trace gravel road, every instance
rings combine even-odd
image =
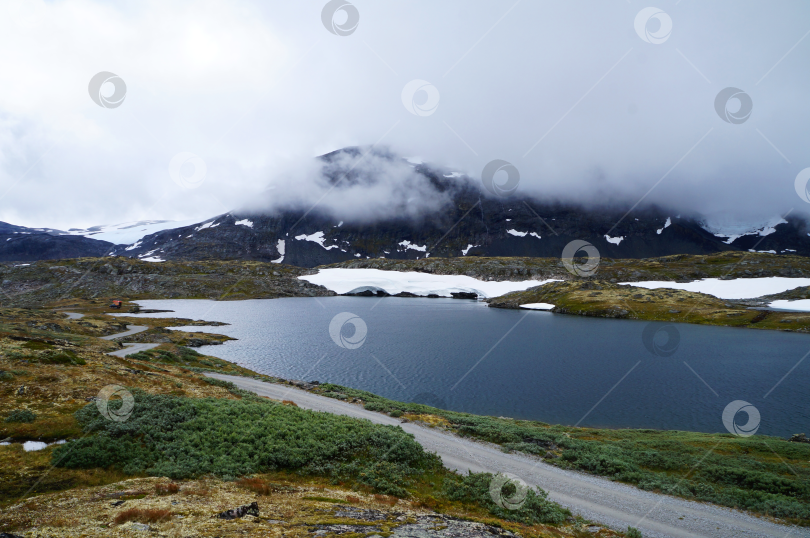
[[[110,355],[121,357],[156,347],[161,344],[151,343],[124,343],[125,348],[108,353]],[[148,330],[148,326],[127,325],[127,331],[111,335],[101,337],[101,339],[112,340],[116,338],[128,336]],[[83,318],[85,314],[70,312],[64,312],[68,317],[68,319],[74,320]]]
[[[397,425],[413,435],[426,450],[437,453],[448,468],[463,472],[470,470],[475,472],[512,473],[530,485],[535,485],[549,492],[551,499],[592,521],[619,530],[632,526],[642,531],[644,537],[678,538],[697,537],[745,538],[762,537],[810,537],[810,529],[775,524],[738,511],[644,491],[594,476],[559,469],[531,456],[503,453],[495,446],[460,438],[447,433],[409,423],[379,413],[368,411],[360,406],[324,397],[283,385],[267,383],[248,378],[216,374],[205,374],[216,378],[233,382],[239,387],[270,398],[291,400],[303,408],[367,419],[375,423]]]

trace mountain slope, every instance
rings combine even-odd
[[[737,237],[708,232],[697,217],[686,217],[655,207],[638,208],[628,215],[629,207],[589,208],[519,196],[502,198],[489,194],[470,178],[422,163],[409,165],[417,178],[430,188],[429,195],[445,203],[433,203],[434,210],[406,216],[409,208],[394,203],[385,216],[372,221],[335,216],[321,205],[231,212],[198,224],[148,235],[132,246],[115,248],[115,254],[156,260],[175,259],[250,259],[310,267],[359,258],[417,259],[427,257],[500,256],[559,257],[570,240],[581,239],[593,244],[604,258],[640,258],[679,254],[705,254],[729,250],[753,250],[810,255],[810,238],[801,219],[784,220],[769,229]],[[324,196],[355,203],[358,216],[366,210],[363,200],[345,196],[354,189],[385,182],[378,165],[367,170],[358,165],[363,155],[358,148],[349,148],[321,156],[322,174],[331,189]],[[400,166],[407,161],[382,150],[373,158]]]
[[[380,258],[407,259],[472,256],[509,257],[559,257],[572,240],[584,240],[595,246],[603,258],[644,258],[678,254],[709,254],[733,249],[810,256],[809,224],[802,218],[777,219],[760,226],[737,228],[708,225],[698,215],[690,216],[653,206],[587,207],[518,195],[499,197],[486,191],[479,180],[428,164],[411,162],[383,149],[363,150],[352,146],[319,157],[306,177],[286,178],[282,189],[267,191],[267,200],[258,197],[252,208],[239,210],[203,221],[192,222],[147,221],[65,232],[2,225],[0,231],[9,244],[0,246],[0,260],[28,261],[58,257],[97,256],[110,253],[149,261],[227,259],[255,260],[307,267],[355,259]],[[116,242],[94,241],[81,235],[91,235]],[[122,245],[124,237],[134,242]],[[301,188],[307,180],[313,184]]]
[[[114,245],[108,242],[77,236],[60,235],[59,230],[45,229],[36,229],[13,225],[0,221],[0,262],[16,261],[21,262],[70,258],[103,256],[109,253]]]

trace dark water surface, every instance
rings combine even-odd
[[[504,416],[571,425],[725,432],[722,411],[734,399],[752,403],[761,412],[760,434],[785,436],[810,430],[810,358],[802,360],[810,351],[810,335],[770,331],[677,324],[680,342],[673,356],[659,357],[646,349],[641,338],[646,322],[565,316],[543,312],[493,309],[474,301],[441,299],[332,297],[219,302],[198,300],[162,300],[138,301],[145,308],[170,309],[175,313],[148,315],[229,322],[230,326],[193,329],[224,334],[240,339],[220,346],[206,346],[199,351],[222,358],[262,373],[295,379],[327,381],[369,391],[401,401],[434,399],[447,409],[485,415]],[[367,325],[367,337],[358,349],[343,349],[330,338],[329,327],[334,316],[345,311],[358,315]],[[345,325],[343,336],[352,337],[352,326]],[[738,423],[746,424],[746,413],[738,413]]]

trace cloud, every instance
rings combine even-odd
[[[280,200],[304,197],[297,184],[280,180],[300,163],[345,146],[387,145],[401,155],[416,155],[478,178],[487,162],[499,158],[513,163],[521,173],[519,192],[580,202],[649,202],[744,220],[806,210],[792,187],[796,173],[810,165],[810,109],[807,105],[809,37],[804,39],[810,7],[800,0],[741,4],[727,0],[709,3],[665,2],[659,6],[673,21],[670,36],[658,45],[638,36],[633,24],[643,4],[586,2],[505,4],[492,1],[354,2],[361,18],[355,32],[343,38],[326,30],[321,20],[322,0],[281,3],[250,1],[111,4],[92,0],[10,1],[0,4],[0,45],[5,63],[0,78],[0,219],[29,226],[76,227],[127,220],[203,218],[239,207],[274,183]],[[423,185],[388,170],[393,175],[363,189],[368,198],[343,198],[336,188],[322,203],[346,214],[364,204],[370,216],[384,210],[370,201],[390,196],[389,210],[408,210],[408,199],[424,195]],[[88,82],[99,71],[113,72],[124,80],[128,90],[122,106],[109,110],[96,105],[88,94]],[[728,86],[743,89],[753,101],[752,115],[742,125],[724,122],[714,109],[715,96]],[[204,182],[190,190],[172,180],[168,163],[181,151],[195,154],[207,165]],[[430,115],[415,115],[402,104],[402,89],[414,79],[430,82],[441,97]],[[420,202],[417,212],[431,209]]]
[[[441,189],[427,177],[417,171],[414,165],[386,148],[361,147],[330,154],[321,159],[307,159],[288,162],[284,172],[277,173],[262,196],[258,196],[243,206],[241,211],[275,214],[285,211],[324,213],[340,221],[366,223],[397,217],[406,220],[417,220],[427,214],[438,212],[452,201],[451,190]]]

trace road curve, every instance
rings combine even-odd
[[[112,340],[116,338],[124,337],[136,334],[147,330],[150,328],[147,326],[127,325],[127,331],[111,335],[100,337],[102,339],[108,340]]]
[[[563,470],[547,464],[540,459],[521,454],[506,454],[496,446],[460,438],[444,432],[410,423],[403,423],[399,420],[379,413],[368,411],[360,406],[321,396],[280,384],[267,383],[248,378],[211,373],[205,375],[232,382],[243,389],[275,399],[291,400],[303,408],[366,419],[379,424],[397,425],[413,435],[426,450],[437,453],[448,468],[463,472],[470,470],[475,472],[512,473],[531,485],[540,487],[549,492],[549,498],[590,520],[621,531],[632,525],[642,531],[644,537],[677,538],[710,537],[724,538],[785,537],[810,537],[810,529],[775,524],[735,510],[653,493],[582,473]]]
[[[106,354],[123,358],[127,355],[154,348],[161,344],[153,343],[123,343],[124,348]],[[128,336],[148,330],[148,326],[127,325],[127,331],[111,335],[100,337],[101,339],[112,340],[116,338]],[[62,312],[68,316],[68,319],[75,320],[83,318],[85,314],[70,312]]]

